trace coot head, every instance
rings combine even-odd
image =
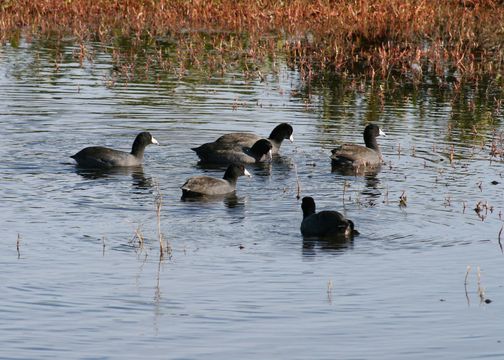
[[[271,139],[275,141],[280,143],[285,139],[290,139],[288,140],[292,142],[294,141],[293,136],[293,129],[291,125],[287,123],[282,123],[278,125],[272,130],[272,131],[269,137],[269,139]]]
[[[386,136],[386,134],[380,129],[378,125],[374,124],[370,124],[365,127],[363,134],[364,140],[366,147],[374,149],[377,149],[378,147],[376,140],[377,136]]]
[[[250,150],[251,155],[257,160],[255,161],[261,161],[265,155],[267,159],[272,159],[272,147],[273,147],[270,141],[266,139],[261,139],[254,143],[254,144]]]
[[[244,165],[238,164],[233,164],[229,165],[223,177],[225,179],[231,182],[232,181],[236,181],[237,177],[244,176],[251,177],[252,175],[245,169]]]
[[[136,155],[144,151],[145,147],[151,144],[159,145],[159,142],[152,136],[150,132],[140,132],[136,137],[133,143],[131,154]]]
[[[315,202],[313,198],[308,196],[309,197],[303,197],[301,206],[303,213],[303,217],[306,217],[316,212],[316,206]]]

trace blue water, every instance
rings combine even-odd
[[[377,109],[373,87],[342,95],[334,89],[315,87],[307,95],[296,73],[281,64],[279,76],[268,76],[265,82],[245,79],[239,72],[211,78],[189,73],[188,77],[166,79],[156,83],[111,81],[113,65],[108,54],[98,52],[94,62],[71,62],[73,47],[63,49],[66,61],[55,67],[50,50],[33,43],[22,43],[20,48],[0,47],[0,226],[1,236],[0,359],[56,358],[103,359],[123,358],[198,359],[264,358],[287,359],[464,359],[503,358],[502,316],[504,300],[504,284],[501,274],[503,258],[498,242],[503,210],[503,159],[490,157],[490,146],[503,131],[501,112],[488,114],[482,119],[428,89],[413,96],[391,96]],[[295,142],[282,144],[281,156],[269,166],[249,166],[252,179],[239,178],[236,198],[206,202],[182,202],[180,187],[188,176],[203,174],[222,177],[223,168],[202,169],[190,147],[213,140],[227,131],[252,131],[266,136],[281,121],[293,125]],[[369,120],[378,123],[388,136],[379,140],[386,163],[378,174],[357,176],[331,173],[329,152],[337,143],[362,141],[362,130]],[[104,145],[128,151],[137,132],[149,130],[162,145],[147,147],[144,168],[96,174],[78,170],[69,156],[88,145]],[[298,231],[302,215],[297,194],[296,172],[302,196],[314,196],[319,209],[337,209],[353,220],[362,234],[349,243],[305,242]],[[155,200],[159,194],[162,198],[160,228],[171,251],[160,261]],[[134,235],[137,228],[145,237],[142,248]],[[399,196],[407,195],[407,207],[399,207]],[[487,206],[478,214],[473,210],[478,202]],[[464,286],[467,266],[472,266]]]

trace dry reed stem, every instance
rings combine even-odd
[[[346,180],[345,179],[343,186],[343,192],[342,201],[344,206],[345,204],[345,199],[347,187],[348,188],[350,187],[350,183]]]
[[[80,63],[90,56],[85,45],[93,40],[112,46],[127,42],[132,48],[142,49],[147,45],[155,50],[151,61],[142,65],[146,72],[156,64],[160,69],[178,71],[182,76],[187,66],[206,66],[214,72],[225,71],[230,62],[241,62],[247,73],[263,79],[264,72],[255,67],[280,49],[287,55],[289,62],[298,68],[303,78],[309,81],[316,76],[328,71],[337,74],[362,73],[370,80],[391,80],[399,77],[417,82],[423,77],[433,75],[441,87],[449,83],[460,90],[464,79],[480,80],[483,76],[502,75],[504,64],[504,49],[502,40],[504,17],[504,8],[498,0],[465,1],[453,0],[433,2],[423,0],[323,1],[293,0],[282,2],[271,0],[253,1],[220,0],[198,1],[172,0],[74,0],[70,1],[50,0],[7,0],[0,4],[0,41],[15,44],[23,37],[41,36],[62,39],[70,34],[81,47],[75,55]],[[175,63],[167,54],[165,43],[176,44]]]
[[[294,164],[295,175],[296,179],[296,198],[298,201],[301,197],[301,187],[296,164]]]
[[[140,224],[136,225],[138,226],[134,229],[134,233],[132,238],[130,241],[130,243],[134,243],[136,240],[138,247],[140,253],[144,250],[145,238],[141,229],[143,225],[141,222]]]
[[[388,186],[387,184],[386,190],[384,196],[383,204],[384,203],[388,205],[389,203],[389,191]]]
[[[16,247],[18,259],[20,259],[20,245],[21,237],[19,233],[17,234]]]
[[[465,279],[464,281],[464,285],[467,285],[468,276],[471,270],[471,266],[469,264],[466,269]]]
[[[405,191],[402,191],[402,194],[400,195],[399,202],[399,207],[403,208],[407,206],[407,197]]]
[[[160,249],[160,259],[161,261],[164,257],[166,249],[166,245],[164,243],[164,236],[161,230],[161,210],[163,202],[162,195],[160,191],[159,184],[156,185],[155,206],[156,213],[157,231]]]
[[[154,302],[157,304],[159,304],[161,299],[161,295],[160,280],[160,273],[161,265],[163,258],[160,256],[158,263],[156,278],[156,282],[154,298]]]
[[[499,231],[498,236],[498,243],[502,254],[503,252],[504,254],[503,247],[501,240],[501,235],[503,231],[504,227],[504,225],[502,225]]]
[[[466,269],[465,279],[464,282],[465,294],[468,305],[470,305],[470,299],[468,293],[467,287],[468,281],[468,277],[471,270],[471,266],[469,264]]]
[[[485,300],[485,290],[481,285],[481,273],[479,265],[477,268],[477,289],[478,295],[480,299],[480,303],[483,303]]]
[[[332,279],[329,279],[327,285],[327,295],[328,301],[331,305],[332,304],[333,292],[333,284]]]

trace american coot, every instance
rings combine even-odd
[[[381,154],[376,138],[379,136],[386,136],[384,132],[375,124],[368,124],[364,130],[363,134],[365,146],[354,144],[344,144],[339,147],[332,150],[332,157],[331,155],[333,169],[340,167],[352,167],[357,169],[361,169],[367,167],[376,167],[380,166],[383,160]]]
[[[182,197],[193,196],[204,196],[223,195],[231,193],[236,190],[236,186],[237,178],[241,176],[246,176],[251,177],[251,174],[247,171],[243,165],[231,164],[233,165],[229,165],[222,179],[206,176],[195,176],[191,177],[181,186],[182,192]]]
[[[159,145],[158,141],[148,132],[141,132],[136,137],[133,143],[131,153],[116,150],[99,146],[88,147],[83,149],[71,157],[76,161],[79,166],[89,168],[105,168],[131,166],[137,166],[142,164],[144,155],[145,148],[147,145],[154,144]]]
[[[302,200],[302,204],[303,218],[300,229],[303,236],[308,237],[332,237],[343,236],[347,237],[358,234],[358,231],[354,229],[354,223],[350,220],[346,219],[343,215],[336,211],[322,211],[316,214],[316,207],[314,199],[311,197],[304,197]]]
[[[237,146],[250,148],[259,140],[264,138],[252,133],[228,133],[220,137],[215,141],[211,143],[208,143],[196,148],[192,148],[201,158],[199,149],[210,144],[212,145],[214,149],[225,149],[231,146]],[[292,137],[293,130],[292,126],[286,123],[282,123],[275,127],[268,138],[272,145],[272,153],[277,154],[283,140],[288,139],[293,143],[293,135]]]
[[[216,143],[208,143],[194,149],[200,158],[202,162],[205,162],[217,164],[227,164],[231,163],[240,164],[248,164],[271,160],[272,156],[272,144],[266,139],[260,139],[250,148],[232,144],[224,144],[220,146]]]

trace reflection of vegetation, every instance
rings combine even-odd
[[[456,130],[458,139],[464,142],[468,140],[482,140],[488,137],[494,129],[501,124],[503,115],[502,102],[504,89],[497,87],[490,81],[482,81],[474,86],[440,87],[426,82],[414,85],[379,82],[372,82],[350,78],[329,79],[331,80],[312,82],[310,84],[302,83],[296,93],[298,97],[308,100],[315,96],[320,101],[321,119],[320,126],[327,130],[338,131],[334,127],[339,126],[332,120],[346,118],[349,123],[353,122],[363,127],[366,123],[379,121],[386,126],[389,120],[380,118],[385,113],[384,106],[394,109],[394,122],[406,120],[410,112],[414,111],[420,122],[424,122],[428,116],[435,116],[441,110],[449,106],[451,110],[451,116],[448,120],[448,141],[453,140],[451,130]],[[355,114],[347,109],[360,109],[360,114]],[[444,124],[447,119],[440,119]],[[435,121],[430,118],[429,122]]]
[[[32,51],[32,59],[25,69],[36,74],[44,63],[49,63],[55,70],[49,74],[51,80],[57,80],[66,70],[62,64],[72,63],[92,71],[94,59],[105,56],[112,63],[104,81],[105,85],[112,88],[118,82],[156,83],[160,90],[172,93],[176,85],[174,78],[184,78],[184,83],[202,82],[219,85],[238,74],[240,80],[269,81],[276,78],[286,66],[301,76],[299,87],[290,94],[308,105],[317,97],[322,111],[320,126],[332,128],[334,118],[345,118],[361,126],[368,122],[380,121],[386,126],[388,121],[401,121],[413,110],[421,122],[438,109],[451,106],[447,135],[449,139],[455,134],[463,140],[485,137],[502,119],[504,48],[504,7],[492,0],[427,2],[410,0],[326,1],[291,0],[282,2],[265,0],[255,1],[218,0],[202,1],[166,0],[117,1],[105,0],[22,0],[3,2],[0,6],[0,46],[8,42],[11,47],[18,47],[26,41]],[[394,107],[395,119],[381,119],[385,105]],[[146,97],[145,103],[154,104],[158,99]],[[360,109],[358,115],[347,109]]]
[[[2,2],[0,9],[0,41],[8,41],[14,46],[19,43],[20,27],[26,36],[45,36],[62,39],[70,35],[81,45],[81,58],[87,54],[85,45],[94,40],[111,47],[118,69],[129,77],[142,73],[157,76],[166,71],[176,72],[183,77],[186,69],[196,69],[213,73],[225,72],[237,68],[257,78],[263,78],[262,63],[272,63],[279,50],[287,55],[291,65],[299,69],[303,79],[309,80],[328,73],[346,76],[358,74],[368,79],[415,83],[423,80],[439,87],[458,86],[465,80],[479,81],[484,74],[493,77],[497,86],[502,86],[502,67],[504,63],[503,35],[504,9],[497,0],[451,0],[439,2],[409,0],[325,1],[292,0],[286,1],[261,0],[257,1],[218,0],[204,1],[168,0],[115,1],[105,0],[21,0]]]
[[[406,119],[409,112],[414,111],[420,122],[448,107],[452,110],[448,126],[462,140],[474,140],[480,137],[489,136],[489,132],[500,124],[502,120],[503,89],[490,80],[480,81],[473,85],[468,83],[455,86],[441,87],[428,81],[415,84],[379,81],[371,81],[361,78],[346,76],[327,75],[310,81],[292,82],[295,87],[290,94],[293,99],[308,105],[315,101],[320,112],[321,119],[319,126],[335,132],[333,119],[347,119],[347,123],[355,123],[359,128],[370,122],[380,122],[386,127],[389,121],[398,122]],[[108,48],[98,43],[86,45],[86,54],[80,65],[86,71],[95,76],[101,73],[102,84],[112,88],[117,84],[122,84],[132,81],[139,83],[155,83],[158,91],[169,93],[169,98],[176,102],[180,99],[174,90],[180,83],[175,80],[180,76],[177,68],[170,71],[163,71],[156,66],[148,63],[149,55],[155,52],[155,47],[146,47],[138,53],[130,51],[126,53],[136,65],[124,61],[116,47]],[[42,39],[28,43],[28,56],[19,57],[24,65],[14,67],[9,71],[13,77],[20,79],[27,76],[37,81],[52,82],[69,75],[79,64],[82,48],[69,40],[60,40]],[[210,76],[209,70],[202,65],[199,69],[194,68],[183,76],[185,85],[202,82],[208,85],[223,85],[235,78],[235,73],[227,71],[221,76]],[[279,57],[266,60],[254,70],[263,74],[266,82],[279,82],[289,60]],[[156,95],[132,100],[133,104],[154,105],[167,102],[166,97],[160,97]],[[207,97],[182,91],[183,97],[189,97],[194,103],[207,102]],[[394,109],[394,119],[382,118],[386,107]],[[166,43],[164,49],[177,55],[178,49],[171,43]],[[239,73],[236,78],[241,82],[248,79],[247,74]],[[452,141],[452,131],[447,131],[447,140]],[[244,95],[248,93],[247,86],[241,86]],[[236,68],[245,69],[237,61]],[[122,44],[127,48],[131,44],[126,41]],[[98,66],[95,71],[95,59]],[[202,39],[201,46],[206,43]]]

